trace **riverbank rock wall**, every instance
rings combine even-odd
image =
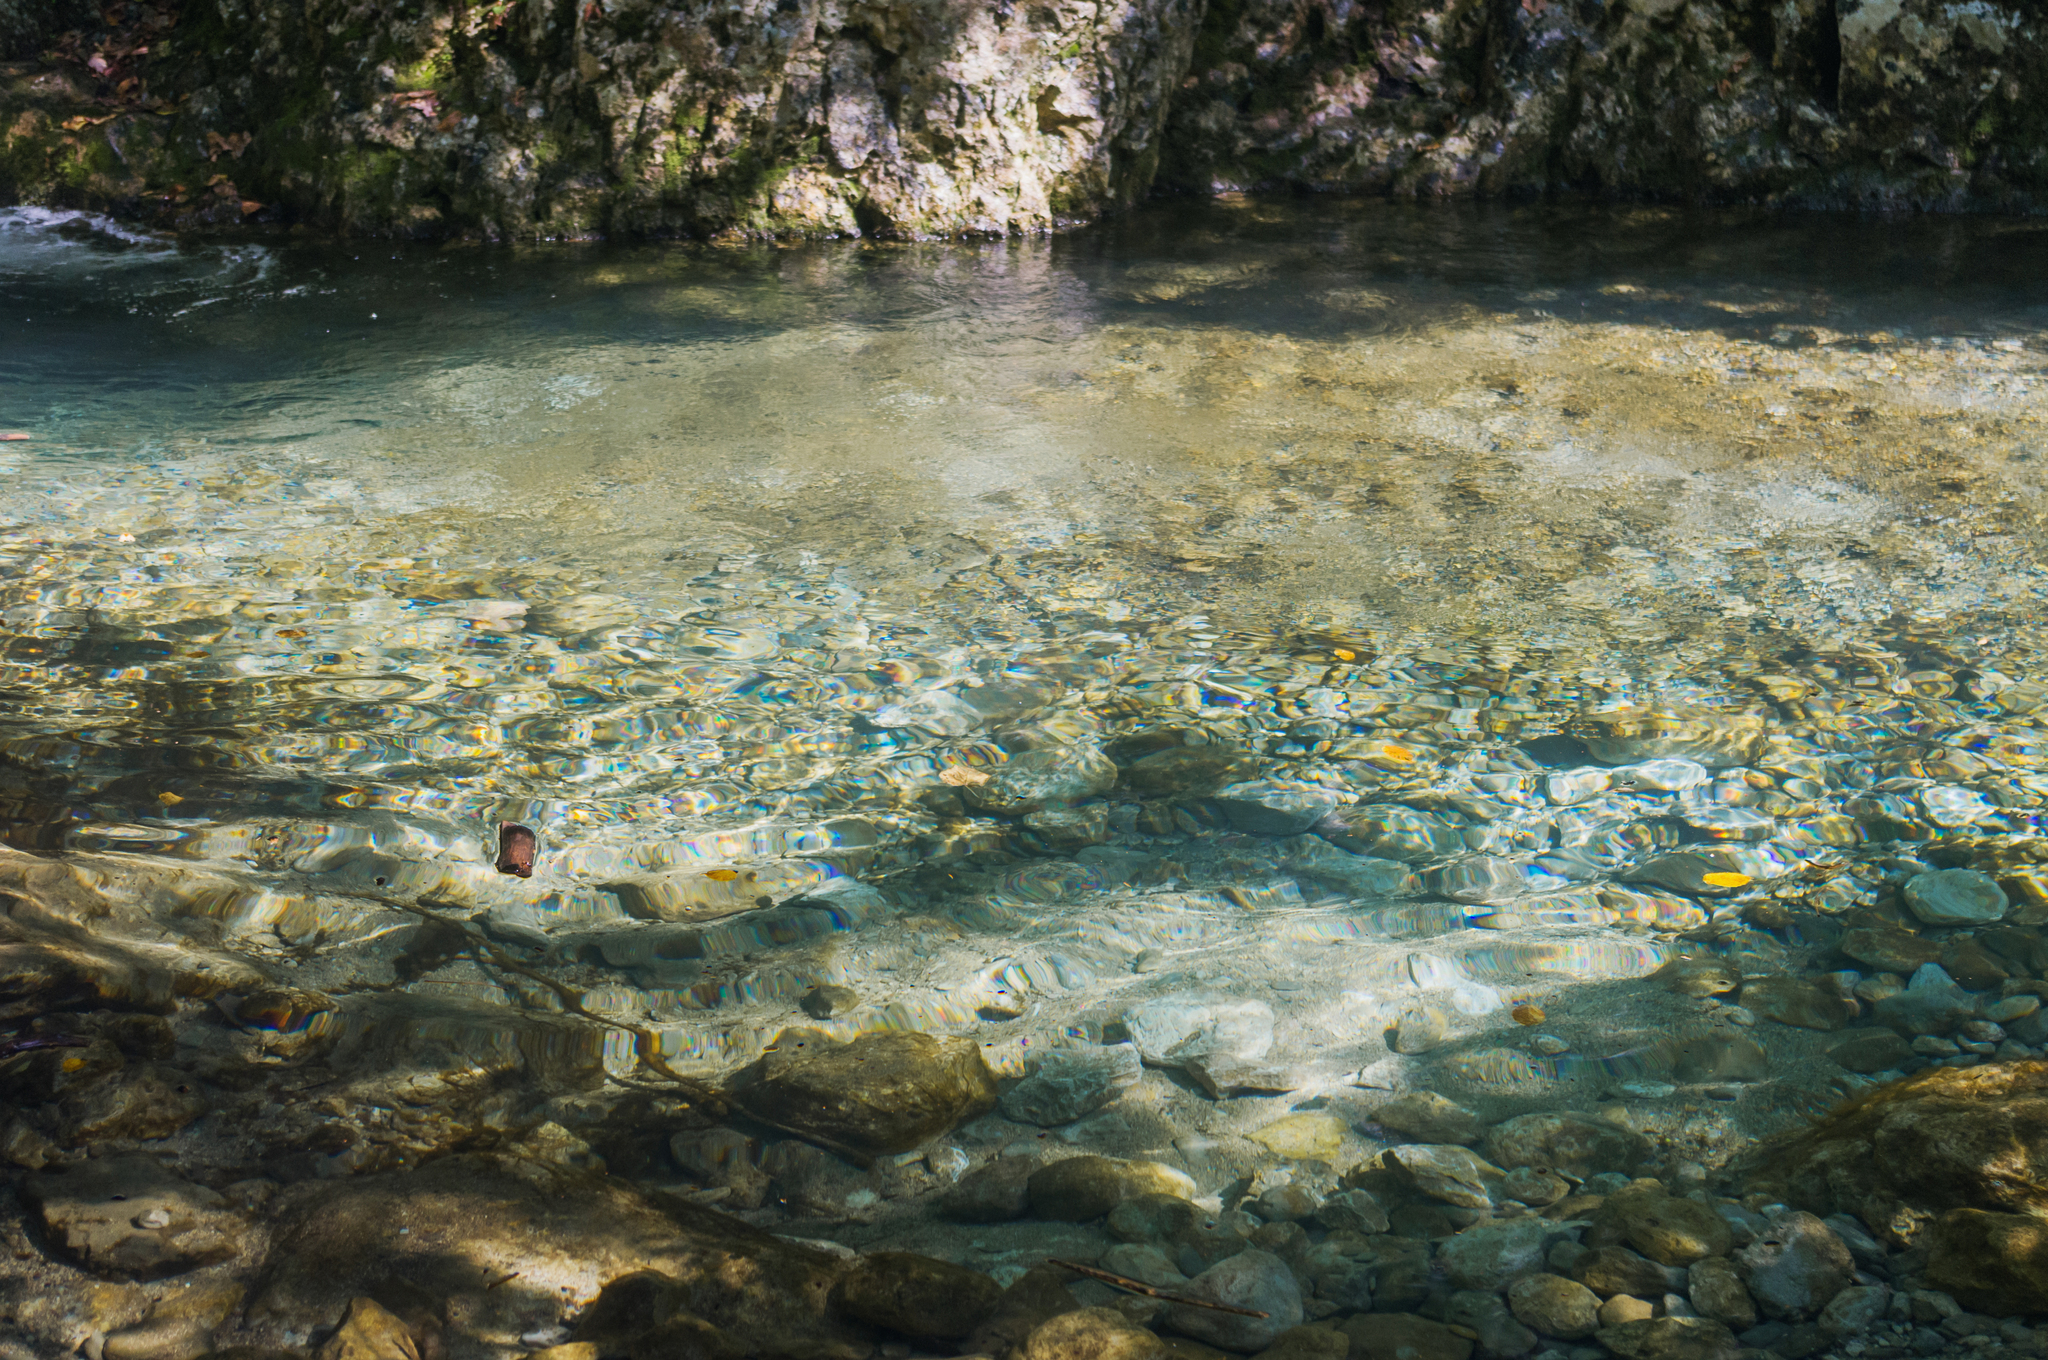
[[[1353,3],[1349,0],[1211,0],[1193,64],[1168,126],[1162,181],[1173,188],[1211,192],[1293,185],[1319,190],[1444,195],[1568,190],[1726,202],[1773,201],[1806,206],[2039,210],[2048,196],[2048,15],[2030,5],[1929,0],[1482,0],[1453,4]]]
[[[20,41],[23,59],[0,70],[0,199],[139,214],[189,227],[283,222],[359,234],[520,238],[608,235],[917,237],[1034,231],[1087,221],[1161,190],[1205,193],[1286,189],[1444,196],[1559,192],[1817,206],[2034,211],[2048,204],[2048,18],[2016,0],[1450,0],[1103,0],[685,0],[424,0],[376,7],[359,0],[190,0],[181,11],[121,0],[89,24]]]

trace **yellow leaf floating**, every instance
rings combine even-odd
[[[1341,661],[1349,662],[1355,660],[1355,653],[1345,649],[1339,648],[1335,648],[1333,652],[1334,657]]]
[[[168,806],[178,804],[184,801],[180,796],[172,792],[167,791],[157,794],[157,800],[160,804]]]
[[[715,869],[707,872],[706,877],[712,880],[721,882],[735,880],[740,877],[737,871],[730,869]]]
[[[1384,758],[1397,762],[1404,763],[1412,762],[1415,758],[1415,752],[1407,748],[1390,744],[1384,747]]]
[[[1711,886],[1727,888],[1739,888],[1752,882],[1750,876],[1735,872],[1709,872],[1702,876],[1703,882]]]

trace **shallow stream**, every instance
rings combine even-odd
[[[0,211],[0,427],[29,437],[0,444],[0,826],[16,908],[6,948],[70,950],[62,981],[11,981],[4,1015],[26,1033],[94,1034],[135,1007],[166,1015],[181,1104],[94,1123],[14,1059],[18,1167],[143,1149],[214,1188],[363,1176],[519,1140],[808,1238],[929,1251],[1013,1282],[1043,1256],[1088,1250],[1072,1225],[957,1226],[930,1208],[968,1169],[1025,1139],[1174,1166],[1219,1210],[1289,1180],[1321,1192],[1401,1138],[1374,1117],[1395,1094],[1433,1090],[1482,1118],[1585,1110],[1643,1133],[1668,1185],[1713,1184],[1751,1143],[1908,1071],[2039,1052],[2037,925],[2048,920],[2048,558],[2048,227],[2039,224],[1253,201],[1160,206],[1076,237],[983,244],[500,248],[168,242],[72,213]],[[751,1146],[766,1186],[703,1163],[617,1110],[727,1079],[792,1027],[968,1036],[1006,1081],[1061,1050],[1137,1041],[1144,1071],[1078,1118],[1034,1123],[1013,1102],[878,1170]],[[10,1288],[25,1355],[133,1326],[155,1295],[94,1315],[71,1267],[33,1243]],[[448,1325],[454,1354],[514,1354],[569,1334],[545,1318],[506,1335]],[[503,823],[539,838],[530,879],[495,870]],[[1889,1028],[1909,1042],[1849,1064],[1841,1033]],[[1960,994],[1960,1010],[1924,1027],[1893,998]],[[309,1346],[314,1330],[278,1321],[267,1342]]]

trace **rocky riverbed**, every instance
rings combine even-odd
[[[14,348],[0,603],[1,1019],[0,1355],[246,1359],[1228,1355],[1571,1360],[2033,1353],[2048,1286],[2038,1235],[2048,955],[2040,318],[2023,230],[1899,237],[1938,279],[1852,235],[1886,280],[1874,291],[1790,226],[1735,222],[1704,244],[1669,214],[1423,218],[1345,202],[1302,216],[1244,203],[1067,245],[521,254],[435,250],[392,259],[164,241],[98,218],[13,213],[0,285],[37,343]],[[534,833],[531,877],[498,871],[502,826]]]

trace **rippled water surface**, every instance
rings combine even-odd
[[[1312,1097],[1337,1103],[1421,1083],[1498,1109],[1633,1099],[1680,1131],[1706,1093],[1737,1109],[1739,1136],[1784,1125],[1864,1079],[1820,1058],[1830,1030],[1906,985],[1880,961],[1844,975],[1828,948],[1871,912],[1953,939],[1897,906],[1906,878],[1955,865],[1999,874],[2021,927],[2048,917],[2029,865],[2048,802],[2043,548],[2048,228],[2032,224],[1229,202],[1159,207],[1078,237],[990,244],[517,248],[168,243],[59,213],[0,213],[0,421],[29,438],[0,444],[0,835],[100,900],[85,935],[165,968],[266,1052],[319,1041],[335,1070],[428,1084],[463,1071],[519,1074],[536,1102],[560,1086],[722,1077],[792,1025],[970,1034],[1010,1077],[1048,1047],[1120,1039],[1143,1002],[1220,994],[1271,1008],[1272,1037],[1236,1078],[1184,1082],[1088,1136],[1123,1153],[1248,1130]],[[369,1170],[437,1149],[437,1133],[363,1120],[318,1157]],[[1723,1004],[1641,981],[1682,956],[1789,983]],[[289,1143],[305,1110],[263,1107],[216,1135]],[[500,822],[538,832],[530,880],[494,871]],[[1754,1033],[1770,1071],[1687,1057]],[[823,1020],[796,1008],[821,983],[856,994]],[[1359,1105],[1344,1146],[1361,1156],[1381,1134]]]

